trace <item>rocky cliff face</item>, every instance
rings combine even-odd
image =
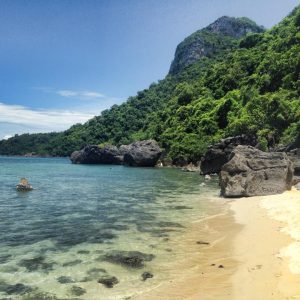
[[[249,33],[259,33],[264,31],[264,29],[256,24],[256,23],[246,18],[234,18],[225,16],[220,18],[207,27],[194,33],[188,37],[181,43],[177,46],[174,59],[170,68],[170,74],[175,74],[184,68],[198,60],[205,57],[210,57],[219,53],[227,49],[231,49],[237,47],[237,42],[241,37],[245,36]]]
[[[249,33],[259,33],[264,31],[263,27],[259,26],[253,21],[247,18],[236,18],[225,16],[223,16],[207,27],[206,30],[207,30],[214,33],[221,34],[232,37],[238,39],[242,37],[247,35]]]

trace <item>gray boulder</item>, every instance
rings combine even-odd
[[[73,164],[121,164],[123,160],[123,156],[121,154],[118,148],[115,146],[108,145],[104,147],[100,147],[97,145],[89,145],[82,149],[83,150],[73,152],[70,158]]]
[[[124,156],[124,164],[129,166],[148,167],[154,167],[157,163],[162,153],[162,149],[158,145],[156,141],[152,140],[146,140],[142,141],[135,142],[129,145],[124,146],[124,145],[120,147],[120,151]]]
[[[263,152],[250,146],[242,146],[240,145],[235,148],[231,154],[229,162],[222,167],[219,177],[220,177],[221,195],[225,197],[246,197],[264,195],[278,194],[291,189],[293,180],[293,166],[286,153],[272,152],[271,153]]]
[[[201,160],[200,169],[202,175],[210,174],[219,173],[223,165],[229,161],[232,151],[239,145],[248,145],[253,147],[257,145],[257,140],[254,136],[242,135],[238,135],[240,136],[230,137],[223,139],[218,143],[210,147],[204,155]]]
[[[293,164],[294,170],[293,184],[298,186],[300,190],[300,187],[300,152],[300,148],[296,148],[288,152],[287,153],[287,154],[289,158]]]

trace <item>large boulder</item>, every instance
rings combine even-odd
[[[287,152],[287,154],[289,158],[293,164],[294,169],[294,173],[293,184],[296,185],[299,183],[300,183],[300,148],[295,148],[297,149],[294,149],[289,152]],[[300,188],[300,185],[298,185],[299,186]]]
[[[158,145],[156,141],[152,140],[146,140],[142,141],[138,141],[133,143],[129,145],[124,145],[120,147],[120,151],[124,156],[124,164],[131,166],[148,167],[154,167],[157,163],[162,153],[162,149]]]
[[[115,146],[108,145],[103,147],[99,147],[98,145],[89,145],[82,149],[83,150],[73,152],[70,158],[73,164],[121,164],[123,160],[123,156],[121,154],[118,148]]]
[[[250,146],[243,146],[239,145],[232,152],[229,162],[222,167],[219,177],[220,177],[221,195],[225,197],[244,197],[264,195],[278,194],[291,189],[293,181],[293,166],[286,153],[274,152],[263,152]]]
[[[202,158],[200,166],[201,174],[205,175],[209,174],[218,173],[220,172],[223,165],[228,162],[231,154],[234,149],[239,145],[244,145],[255,146],[258,144],[257,140],[254,136],[242,135],[233,137],[229,137],[221,140],[220,142],[209,148]]]

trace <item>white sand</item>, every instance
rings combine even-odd
[[[265,300],[274,299],[278,300],[289,299],[300,299],[300,250],[299,246],[300,228],[300,191],[291,191],[279,195],[237,199],[231,203],[231,207],[235,213],[235,217],[237,222],[244,225],[243,230],[239,233],[234,241],[234,257],[240,262],[238,267],[232,278],[232,287],[233,293],[231,299],[242,300]]]

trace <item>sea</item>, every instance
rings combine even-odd
[[[197,173],[184,172],[173,168],[134,168],[122,166],[100,165],[74,165],[66,158],[42,158],[8,157],[1,156],[0,161],[0,299],[46,300],[69,299],[107,300],[114,299],[131,299],[181,275],[181,270],[174,269],[178,262],[192,255],[193,251],[181,246],[192,224],[219,213],[220,206],[216,202],[219,192],[217,178],[207,181]],[[28,192],[17,192],[16,185],[22,177],[27,178],[34,189]],[[205,245],[204,241],[189,241]]]

